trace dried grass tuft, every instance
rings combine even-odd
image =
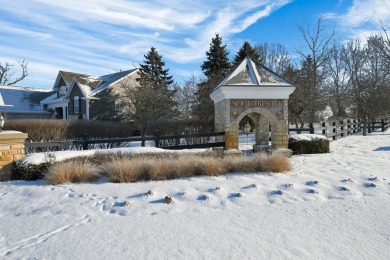
[[[136,160],[114,159],[109,162],[101,166],[102,172],[109,177],[111,181],[120,183],[125,182],[135,182],[143,180],[148,179],[148,167],[149,165],[145,162],[148,161],[144,159]]]
[[[201,167],[203,174],[210,176],[219,176],[226,173],[227,172],[226,169],[223,164],[222,160],[215,158],[202,158],[201,161]]]
[[[48,172],[45,177],[48,183],[52,185],[56,185],[65,183],[82,182],[89,182],[96,181],[100,177],[99,170],[96,166],[89,162],[84,160],[83,161],[75,160],[76,161],[71,161],[59,163],[52,165],[48,170]]]
[[[286,172],[291,170],[292,169],[291,165],[286,157],[282,155],[272,155],[268,157],[260,157],[259,162],[259,167],[261,171],[268,172]]]
[[[186,155],[186,156],[179,157],[178,160],[174,161],[174,165],[173,165],[175,172],[176,178],[180,178],[187,177],[195,175],[201,175],[201,169],[199,161],[200,157],[190,155]]]
[[[112,157],[106,162],[103,160],[98,160],[100,165],[101,172],[109,177],[112,182],[134,182],[146,180],[165,180],[199,175],[218,176],[229,173],[275,172],[285,172],[291,170],[291,166],[286,157],[279,155],[275,155],[268,157],[264,156],[250,157],[242,157],[221,159],[217,157],[210,157],[194,155],[187,155],[163,156],[159,155],[154,157],[149,156],[123,157]],[[77,161],[69,161],[56,168],[52,167],[48,176],[53,179],[57,175],[61,176],[61,180],[50,181],[55,184],[67,182],[77,182],[78,179],[72,176],[81,171],[84,172],[96,168],[91,162],[85,159],[80,159]]]
[[[172,160],[162,159],[164,160],[158,160],[154,162],[152,161],[149,162],[150,166],[149,173],[150,179],[157,180],[166,180],[175,178],[176,174],[175,173],[174,161]]]

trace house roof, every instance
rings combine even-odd
[[[27,87],[9,86],[0,86],[0,94],[3,100],[3,103],[0,103],[0,112],[8,112],[12,113],[25,112],[40,112],[44,111],[41,105],[40,106],[40,101],[55,93],[49,89],[31,88]]]
[[[104,75],[98,78],[102,81],[100,86],[96,88],[91,91],[91,95],[95,95],[100,92],[106,89],[113,84],[117,82],[127,76],[137,71],[139,69],[130,69],[132,70],[128,70],[110,74]]]
[[[66,97],[68,97],[74,85],[74,84],[78,83],[77,84],[85,96],[87,96],[91,97],[102,91],[106,89],[110,86],[127,76],[133,73],[139,69],[131,69],[133,70],[128,70],[110,74],[104,75],[97,78],[92,78],[92,76],[85,75],[85,76],[78,77],[74,77],[70,84],[70,88],[67,93]],[[96,82],[99,82],[99,86],[98,84],[96,88]]]
[[[257,63],[256,63],[247,56],[218,86],[214,89],[210,95],[211,99],[216,103],[222,100],[231,99],[288,99],[290,94],[295,90],[294,86],[286,80],[266,67]]]
[[[69,88],[66,95],[62,97],[57,98],[57,96],[53,95],[47,98],[40,103],[44,104],[59,103],[64,101],[67,97],[68,98],[71,91],[75,84],[79,87],[82,92],[84,96],[92,97],[98,93],[99,93],[125,77],[137,71],[137,69],[128,70],[104,75],[99,77],[86,74],[75,73],[73,72],[59,71],[56,82],[53,89],[55,90],[59,80],[61,76]]]
[[[76,73],[75,72],[59,71],[59,72],[67,85],[70,86],[71,83],[74,77],[78,82],[82,83],[80,84],[88,85],[92,88],[95,88],[100,85],[101,81],[97,79],[99,78],[98,77],[86,74]]]
[[[274,86],[292,86],[292,84],[287,81],[277,74],[266,67],[258,63],[256,63],[248,56],[216,87],[216,89],[222,86],[260,86],[258,87],[267,86],[267,87]]]

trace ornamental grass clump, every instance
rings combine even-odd
[[[200,167],[203,174],[209,176],[219,176],[223,174],[227,173],[227,172],[223,164],[223,161],[217,158],[202,158]]]
[[[222,159],[218,157],[192,155],[156,156],[154,157],[141,155],[135,156],[120,156],[101,157],[97,160],[93,158],[80,158],[55,164],[49,168],[46,178],[50,184],[60,184],[68,182],[84,182],[96,180],[101,175],[107,175],[112,182],[120,183],[135,182],[149,180],[166,180],[194,176],[219,176],[225,174],[232,173],[285,172],[291,170],[291,166],[287,158],[281,155],[245,157],[228,158]]]
[[[99,170],[95,165],[85,160],[73,160],[75,161],[70,161],[53,164],[49,169],[45,177],[48,183],[48,184],[55,185],[67,183],[82,182],[89,182],[96,181],[100,177]]]
[[[255,159],[257,157],[235,157],[237,158],[233,158],[225,159],[224,162],[225,168],[227,172],[232,173],[245,173],[256,172],[256,166]]]
[[[148,173],[149,171],[149,164],[147,163],[148,159],[129,160],[116,158],[102,165],[101,168],[103,174],[108,176],[112,182],[122,183],[123,182],[135,182],[149,179]]]
[[[174,165],[174,161],[172,160],[166,159],[163,159],[155,161],[150,161],[149,164],[151,166],[149,170],[149,175],[150,179],[155,180],[165,180],[172,179],[176,177]]]
[[[291,170],[292,169],[291,165],[286,157],[282,155],[272,155],[268,157],[260,157],[257,161],[257,166],[259,171],[268,172],[286,172]]]

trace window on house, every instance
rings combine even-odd
[[[74,104],[73,109],[74,107],[74,112],[75,114],[79,114],[80,112],[80,101],[79,96],[74,96]]]
[[[121,100],[116,100],[114,101],[115,105],[115,111],[122,111],[123,109],[123,104]]]

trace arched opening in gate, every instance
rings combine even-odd
[[[241,134],[239,139],[239,146],[241,150],[253,150],[257,152],[262,151],[270,151],[273,146],[272,140],[274,140],[276,134],[277,126],[277,119],[273,113],[266,109],[255,107],[246,110],[239,115],[232,123],[232,128],[233,132],[236,128],[240,133],[242,133],[242,125],[245,125],[247,120],[251,125],[251,132],[246,140],[245,132],[243,137]]]

